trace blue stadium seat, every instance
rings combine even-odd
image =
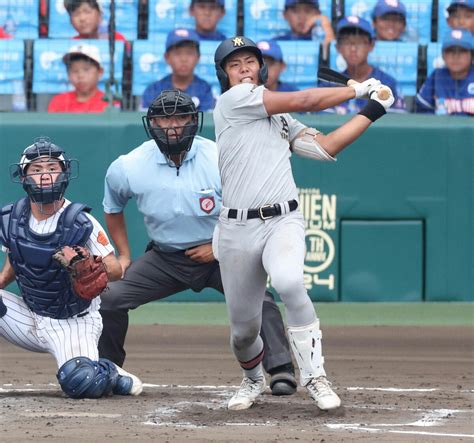
[[[26,105],[24,85],[24,58],[25,54],[24,47],[24,42],[21,40],[0,40],[0,111],[22,111],[26,110]],[[14,96],[21,99],[18,103],[12,99]]]
[[[427,46],[427,77],[432,73],[434,69],[444,67],[445,65],[444,61],[442,57],[442,43],[429,43]]]
[[[407,25],[406,30],[403,36],[403,41],[411,42],[426,43],[430,41],[431,37],[432,0],[401,0],[407,8]],[[345,16],[354,15],[359,16],[371,22],[372,22],[371,14],[377,0],[345,0]]]
[[[368,62],[378,67],[396,79],[399,87],[404,96],[412,96],[416,95],[417,68],[418,66],[418,44],[405,42],[387,42],[381,41],[376,43],[374,50],[369,55]],[[341,55],[337,52],[334,42],[330,46],[330,68],[340,71],[344,71],[347,66],[345,61]]]
[[[164,59],[165,43],[166,35],[162,34],[157,36],[152,40],[139,40],[134,43],[133,50],[133,70],[132,95],[136,97],[140,97],[148,85],[171,73],[171,69]],[[200,43],[200,49],[201,55],[199,64],[195,67],[195,74],[209,83],[211,85],[215,98],[220,94],[220,87],[215,73],[214,60],[214,56],[215,50],[220,42],[208,41],[204,41]]]
[[[5,31],[7,33],[15,38],[22,39],[36,39],[39,35],[39,0],[0,0],[0,25]]]
[[[317,82],[317,75],[320,45],[310,41],[278,41],[282,51],[284,60],[287,66],[286,70],[281,74],[281,80],[293,84],[299,89],[303,89],[315,87]]]
[[[108,41],[104,40],[61,40],[38,40],[34,43],[33,56],[33,79],[32,92],[36,94],[53,94],[65,92],[71,89],[68,80],[66,68],[62,60],[63,55],[73,46],[81,43],[96,45],[99,49],[104,70],[104,74],[99,84],[99,88],[104,90],[106,81],[109,77],[110,67],[110,57],[108,45]],[[120,85],[123,75],[123,66],[124,46],[124,42],[117,42],[114,67],[114,78]]]
[[[138,18],[138,0],[115,0],[116,9],[115,13],[116,21],[116,30],[122,34],[128,40],[134,40],[137,38]],[[70,23],[69,15],[64,7],[64,1],[50,1],[49,18],[49,38],[70,38],[78,34]],[[103,13],[103,21],[101,27],[106,31],[110,14],[110,0],[100,0]]]
[[[449,29],[447,22],[448,14],[447,9],[452,0],[438,0],[438,23],[437,42],[441,42],[444,36]]]
[[[256,41],[270,39],[289,31],[290,29],[283,15],[285,0],[249,0],[244,2],[244,35]],[[331,18],[331,0],[322,0],[319,2],[321,13]]]
[[[192,0],[149,0],[149,14],[148,35],[149,39],[155,38],[156,34],[162,33],[166,34],[177,27],[194,28],[194,18],[189,15],[189,6]],[[237,0],[226,0],[225,3],[226,14],[218,24],[218,30],[228,37],[235,35],[237,31]]]

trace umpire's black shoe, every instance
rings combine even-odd
[[[271,390],[273,395],[278,396],[288,395],[292,395],[296,393],[297,387],[297,382],[293,374],[289,372],[279,372],[272,375],[270,385]]]

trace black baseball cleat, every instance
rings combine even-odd
[[[272,375],[270,385],[271,390],[273,395],[277,396],[292,395],[296,393],[297,387],[297,382],[293,374],[286,372],[279,372]]]

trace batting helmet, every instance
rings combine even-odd
[[[222,92],[223,93],[229,89],[229,79],[227,74],[224,69],[225,62],[228,57],[238,51],[242,50],[246,50],[254,53],[259,61],[260,67],[258,78],[260,84],[264,84],[267,80],[268,76],[268,69],[264,61],[261,50],[258,47],[251,39],[243,36],[236,36],[236,37],[225,39],[217,48],[214,57],[216,73],[221,86]]]
[[[62,148],[55,144],[47,137],[42,136],[35,139],[34,143],[26,148],[23,152],[19,162],[10,166],[10,174],[12,181],[21,184],[31,200],[36,203],[48,204],[62,199],[70,180],[77,177],[77,175],[73,177],[71,173],[71,160],[65,157],[65,152]],[[28,168],[34,162],[50,162],[52,161],[58,161],[61,167],[62,171],[54,180],[47,180],[43,177],[46,175],[52,176],[49,172],[41,172],[37,174],[28,174]],[[35,181],[33,175],[38,175],[40,179]]]
[[[202,112],[198,111],[191,97],[187,94],[177,89],[162,91],[159,96],[154,99],[148,110],[147,115],[142,117],[143,124],[146,132],[149,137],[154,139],[160,150],[169,161],[171,156],[190,151],[195,135],[202,126]],[[181,126],[175,126],[167,128],[163,128],[154,122],[154,118],[160,118],[181,117],[185,118],[191,116],[190,120],[185,123]]]

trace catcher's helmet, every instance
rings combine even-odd
[[[160,150],[169,161],[172,156],[190,151],[195,135],[202,126],[202,112],[198,111],[191,97],[187,94],[177,89],[162,91],[159,96],[154,99],[148,110],[147,115],[142,117],[143,124],[146,132],[149,137],[154,139]],[[157,125],[153,121],[154,118],[159,117],[169,118],[174,116],[181,117],[191,116],[190,120],[182,126],[176,126],[168,128],[163,128]]]
[[[77,177],[77,175],[73,177],[71,171],[71,164],[72,160],[66,158],[64,150],[53,142],[47,137],[42,136],[35,139],[34,143],[26,148],[23,152],[19,162],[10,166],[10,174],[12,181],[22,184],[24,189],[32,201],[36,203],[49,204],[62,199],[70,180]],[[55,180],[45,180],[43,177],[50,174],[47,172],[42,172],[38,174],[40,178],[38,184],[34,179],[32,174],[28,174],[28,169],[31,164],[38,161],[45,162],[58,161],[61,167],[62,171]],[[42,185],[43,180],[47,181],[48,185]],[[52,182],[52,186],[48,183]]]
[[[217,47],[214,58],[216,73],[221,86],[222,92],[223,93],[229,89],[229,79],[227,74],[224,69],[226,59],[232,54],[240,50],[246,50],[254,53],[259,61],[260,67],[258,78],[259,82],[263,84],[267,81],[268,75],[268,68],[264,61],[261,50],[258,47],[251,39],[243,36],[238,36],[226,39]]]

